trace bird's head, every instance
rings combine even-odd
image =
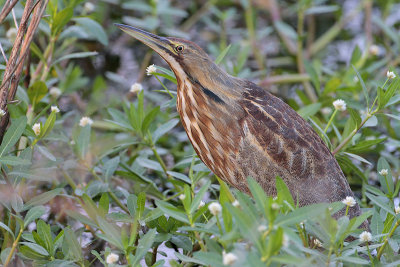
[[[218,67],[212,60],[199,46],[192,42],[183,39],[172,37],[162,37],[131,26],[120,24],[114,24],[119,28],[155,51],[168,63],[175,74],[179,83],[182,77],[187,77],[200,83],[205,86],[216,83],[220,84],[229,82],[232,79],[227,79],[228,74]],[[231,84],[226,84],[227,88],[231,88]],[[221,86],[210,86],[211,87],[221,88]]]

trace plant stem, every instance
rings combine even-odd
[[[347,144],[352,138],[362,127],[368,120],[370,118],[375,114],[377,110],[373,111],[375,112],[369,113],[367,115],[357,128],[352,131],[350,135],[343,140],[334,150],[332,153],[334,155],[338,153],[343,147],[347,145]]]
[[[377,255],[377,259],[380,260],[381,255],[382,256],[384,249],[386,246],[388,242],[389,238],[391,238],[397,228],[400,224],[400,223],[399,219],[395,224],[388,236],[386,238],[383,245],[380,247]]]
[[[128,208],[124,205],[122,203],[114,193],[110,190],[108,192],[110,196],[115,202],[119,207],[127,213],[129,214],[129,212]],[[94,170],[94,169],[89,166],[88,166],[85,164],[84,164],[89,170],[92,175],[98,180],[102,182],[104,181],[97,175],[97,174]]]
[[[337,112],[337,109],[335,109],[328,122],[324,130],[324,133],[326,133],[334,118]]]
[[[171,98],[175,98],[174,97],[167,87],[164,85],[158,77],[157,75],[153,75],[155,78],[156,76],[156,78],[166,91],[167,91]]]
[[[298,12],[297,39],[297,53],[296,57],[297,61],[297,67],[300,74],[302,74],[306,73],[305,70],[304,61],[303,46],[304,22],[304,8],[302,7],[301,6]],[[304,87],[305,91],[307,95],[313,103],[317,102],[318,100],[313,88],[309,82],[307,81],[303,81],[302,83]]]
[[[7,258],[4,264],[4,267],[7,267],[11,260],[15,250],[17,246],[22,234],[24,229],[23,226],[24,225],[19,226],[21,227],[19,233],[17,237],[14,241],[8,256],[7,257]]]

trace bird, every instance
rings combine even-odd
[[[330,203],[343,200],[354,195],[344,174],[334,156],[323,141],[306,120],[282,100],[250,81],[231,76],[221,68],[196,44],[190,41],[173,37],[162,37],[128,25],[115,24],[120,29],[146,45],[157,53],[166,61],[176,76],[177,84],[177,108],[182,124],[193,147],[199,157],[210,170],[224,181],[239,190],[250,194],[247,182],[247,177],[253,177],[269,196],[276,196],[275,176],[281,177],[288,187],[296,203],[302,206],[323,202]],[[352,218],[361,214],[360,206],[356,203],[348,209],[348,215]],[[335,217],[344,216],[344,208],[333,216]],[[367,228],[367,221],[362,226]]]

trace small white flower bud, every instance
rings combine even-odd
[[[347,196],[343,201],[342,199],[342,203],[343,203],[348,206],[351,207],[355,206],[356,204],[356,202],[354,198],[350,196]]]
[[[93,120],[88,117],[82,117],[79,124],[82,128],[83,127],[87,125],[91,125],[93,122]]]
[[[360,241],[363,242],[368,242],[372,240],[372,234],[369,232],[365,231],[361,233],[359,237]]]
[[[259,225],[257,229],[259,232],[263,232],[267,230],[267,226],[265,225]]]
[[[369,53],[374,56],[377,56],[378,55],[380,50],[379,47],[380,46],[375,45],[371,45],[369,49]]]
[[[180,196],[179,194],[179,198],[182,202],[186,197],[185,194],[181,194]]]
[[[198,209],[199,209],[205,206],[205,202],[204,201],[200,201],[199,206],[198,204]]]
[[[395,209],[395,213],[398,214],[400,213],[400,207],[398,206],[396,206]]]
[[[59,113],[60,111],[58,107],[56,106],[51,106],[51,112]]]
[[[153,64],[151,65],[146,68],[146,72],[148,76],[149,76],[156,72],[157,70],[156,66]]]
[[[317,247],[323,247],[323,245],[321,241],[317,239],[314,239],[314,245]]]
[[[387,78],[392,79],[394,79],[396,77],[395,73],[391,71],[387,71],[387,75],[386,73]]]
[[[341,99],[338,99],[334,101],[333,104],[334,108],[337,110],[341,111],[345,111],[346,109],[346,105],[345,101]]]
[[[62,92],[61,91],[58,87],[52,87],[49,91],[49,93],[52,97],[57,98],[61,95]]]
[[[111,253],[107,256],[106,261],[107,264],[112,264],[116,263],[119,259],[119,256],[117,254]]]
[[[215,202],[211,203],[208,207],[208,208],[210,211],[212,215],[216,216],[222,211],[222,207],[218,202]]]
[[[34,132],[37,137],[40,133],[41,131],[41,128],[40,123],[35,123],[32,127],[32,129]]]
[[[240,207],[240,205],[239,201],[235,199],[232,203],[233,206],[236,207]]]
[[[86,2],[84,5],[84,10],[86,13],[90,13],[94,11],[95,10],[95,6],[94,4],[90,2]]]
[[[232,265],[237,261],[238,257],[233,253],[226,253],[224,250],[223,253],[223,264],[226,265]]]
[[[4,116],[5,114],[6,116],[6,111],[5,111],[2,109],[0,109],[0,118]]]
[[[388,175],[388,170],[386,169],[381,169],[379,172],[379,173],[381,176],[385,176]]]
[[[131,86],[130,91],[132,93],[136,93],[140,92],[143,88],[143,86],[139,83],[135,83]]]

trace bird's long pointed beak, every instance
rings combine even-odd
[[[172,48],[170,44],[170,42],[167,38],[158,36],[156,35],[137,28],[128,25],[120,24],[114,24],[120,29],[151,48],[156,52],[162,56],[163,54],[167,53],[171,54],[176,54],[174,50]]]

